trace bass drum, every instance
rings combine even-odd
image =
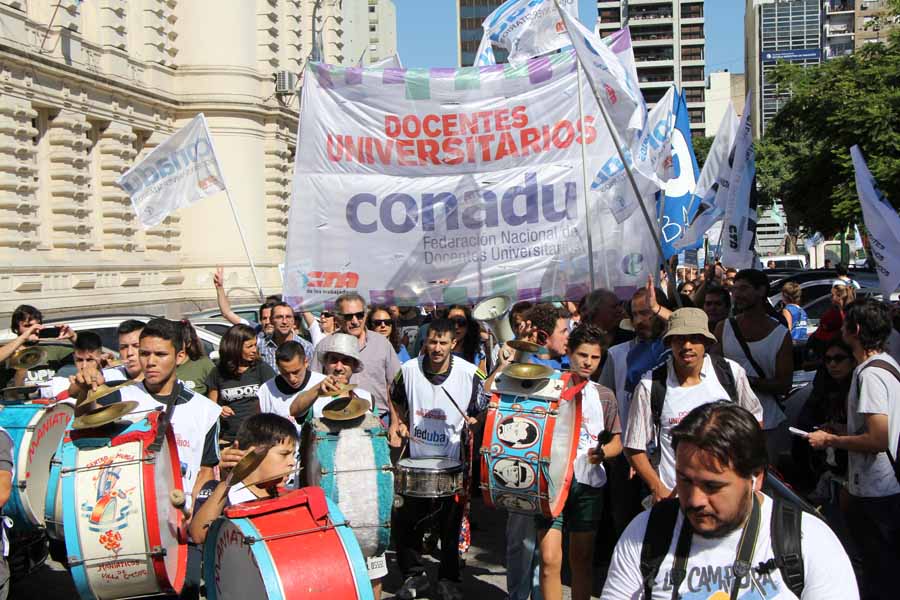
[[[183,586],[187,563],[187,547],[183,512],[171,505],[170,492],[182,489],[181,469],[173,430],[168,428],[157,452],[151,447],[157,436],[160,412],[152,412],[135,423],[121,422],[92,430],[72,431],[63,449],[62,476],[63,524],[70,571],[77,591],[82,599],[109,600],[161,594],[179,594]]]
[[[328,500],[320,487],[307,487],[284,493],[278,497],[243,503],[226,508],[224,514],[211,525],[203,550],[203,571],[208,600],[242,600],[257,599],[280,600],[371,600],[373,593],[364,558],[354,535],[336,504]]]
[[[5,405],[0,413],[0,426],[6,429],[13,441],[15,457],[15,476],[10,497],[3,509],[3,513],[13,519],[12,536],[37,532],[45,527],[45,503],[50,490],[58,481],[51,472],[52,462],[65,435],[66,430],[73,416],[73,408],[66,404],[29,404]]]

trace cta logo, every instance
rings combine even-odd
[[[338,272],[316,271],[311,271],[305,274],[301,274],[302,286],[308,288],[349,289],[354,289],[358,287],[359,279],[358,273],[354,272]]]

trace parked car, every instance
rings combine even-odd
[[[230,322],[223,318],[204,318],[190,317],[189,319],[191,323],[198,331],[201,329],[212,332],[220,336],[224,336],[228,329],[234,326]]]
[[[231,306],[232,311],[242,318],[253,323],[259,323],[259,310],[260,304],[240,304]],[[213,308],[188,314],[187,318],[193,322],[206,319],[218,319],[226,322],[221,311],[217,308]]]

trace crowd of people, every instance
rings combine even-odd
[[[900,567],[900,483],[897,465],[900,392],[898,310],[887,302],[854,298],[855,283],[845,275],[833,283],[833,305],[812,334],[798,285],[784,284],[780,310],[770,305],[770,280],[763,271],[726,269],[717,264],[702,270],[679,269],[678,280],[662,289],[649,282],[626,299],[602,288],[566,302],[517,302],[507,315],[516,337],[542,347],[529,360],[570,374],[569,384],[580,387],[581,428],[568,498],[558,518],[510,512],[506,516],[507,597],[513,600],[562,598],[563,571],[569,570],[573,599],[590,598],[598,565],[609,565],[602,598],[893,598],[892,576]],[[272,486],[232,486],[230,468],[255,449],[268,448],[253,481],[293,482],[302,460],[297,448],[304,423],[320,417],[328,401],[348,394],[364,400],[385,429],[394,462],[402,455],[452,458],[478,469],[478,453],[495,378],[515,359],[515,352],[474,317],[471,305],[404,307],[368,304],[362,296],[347,292],[321,312],[298,312],[276,296],[259,306],[258,322],[247,322],[231,309],[221,268],[213,276],[219,308],[231,325],[220,341],[217,364],[206,357],[189,320],[124,321],[118,328],[119,366],[109,367],[98,334],[61,327],[43,365],[0,373],[4,386],[42,381],[41,395],[63,402],[81,398],[101,384],[132,379],[140,383],[115,391],[116,400],[135,400],[142,411],[174,406],[171,419],[192,515],[186,598],[199,593],[201,548],[211,523],[230,505],[271,496]],[[469,505],[479,493],[473,476],[467,492],[438,499],[409,498],[393,511],[392,545],[403,581],[397,598],[461,598],[461,560],[471,540]],[[43,339],[41,311],[23,305],[12,314],[11,329],[17,337],[0,348],[0,362]],[[0,434],[0,505],[9,497],[14,462],[11,440]],[[366,562],[376,599],[389,564],[382,555]],[[434,542],[440,547],[437,579],[429,578],[421,552]],[[815,373],[811,383],[797,389],[793,375],[802,370]],[[770,483],[777,471],[792,489]]]

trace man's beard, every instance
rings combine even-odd
[[[709,531],[697,531],[695,528],[695,533],[703,538],[712,539],[720,539],[726,537],[736,530],[742,527],[749,517],[752,507],[752,495],[745,495],[742,499],[740,508],[734,520],[724,522],[716,529]]]

